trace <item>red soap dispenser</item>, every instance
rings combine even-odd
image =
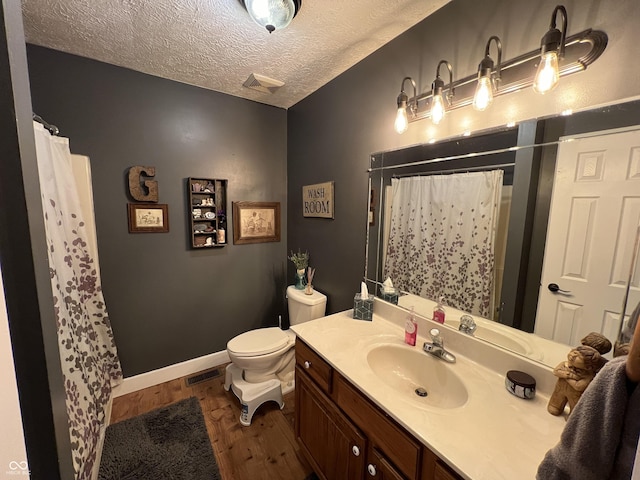
[[[443,306],[444,297],[440,297],[440,298],[437,304],[434,308],[433,313],[433,318],[432,316],[433,321],[435,321],[439,323],[444,324],[445,320],[445,310]]]
[[[405,343],[412,346],[416,346],[417,330],[418,328],[414,313],[414,308],[412,305],[410,313],[406,320],[405,325]]]

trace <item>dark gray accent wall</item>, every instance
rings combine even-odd
[[[285,312],[286,232],[281,242],[233,246],[231,201],[269,201],[282,202],[282,233],[287,231],[286,176],[286,110],[150,76],[107,64],[31,45],[27,49],[34,111],[61,129],[61,135],[70,138],[71,152],[89,156],[91,160],[99,253],[105,298],[125,376],[131,376],[225,349],[228,340],[241,332],[261,326],[274,325]],[[192,176],[228,179],[228,246],[218,249],[196,250],[189,249],[186,178]],[[127,170],[135,165],[154,166],[159,187],[159,202],[168,204],[170,233],[129,233],[127,221]]]
[[[310,254],[310,265],[315,268],[314,286],[327,296],[327,314],[353,308],[353,296],[359,290],[364,273],[366,232],[368,217],[368,170],[372,153],[378,150],[379,142],[390,143],[395,133],[392,127],[395,113],[394,100],[398,93],[403,70],[397,63],[397,57],[392,49],[383,48],[288,110],[288,246],[289,250],[308,250]],[[334,180],[335,219],[303,218],[302,213],[302,186]],[[294,266],[288,265],[289,279],[293,278]],[[385,68],[388,64],[399,68]]]

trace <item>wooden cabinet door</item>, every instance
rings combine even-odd
[[[462,480],[459,476],[450,470],[450,469],[439,462],[437,462],[434,472],[434,480]]]
[[[400,471],[404,478],[415,480],[419,473],[421,445],[386,414],[365,397],[362,393],[335,371],[332,389],[332,397],[349,419],[366,435],[369,442],[376,446],[380,453]]]
[[[325,480],[362,480],[364,475],[366,451],[366,442],[364,437],[313,382],[298,365],[296,371],[296,436],[305,454],[311,463],[316,473]]]
[[[390,464],[378,450],[373,447],[368,454],[366,480],[407,480],[404,476]]]
[[[461,480],[463,479],[447,466],[432,452],[424,446],[422,454],[422,472],[419,480]]]

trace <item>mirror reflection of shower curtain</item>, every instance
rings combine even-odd
[[[105,410],[111,398],[112,387],[122,381],[122,372],[102,292],[97,261],[88,242],[88,235],[72,170],[68,139],[51,136],[43,126],[34,122],[36,150],[50,270],[61,362],[66,392],[66,402],[76,480],[90,479],[99,459],[101,440],[108,421]]]
[[[392,195],[390,223],[384,272],[384,277],[390,277],[395,285],[402,290],[435,300],[443,296],[445,304],[487,318],[492,318],[494,310],[495,241],[503,177],[502,169],[480,172],[444,175],[418,176],[392,179]]]

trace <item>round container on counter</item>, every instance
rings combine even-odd
[[[505,386],[508,391],[519,398],[528,399],[535,398],[536,382],[534,378],[525,372],[514,370],[507,371],[505,378]]]

